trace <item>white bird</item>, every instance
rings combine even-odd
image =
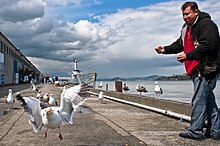
[[[103,92],[101,90],[98,95],[98,97],[99,103],[103,104],[104,97],[103,96]]]
[[[77,107],[84,103],[85,100],[81,97],[78,93],[74,92],[73,87],[66,89],[65,90],[65,86],[62,93],[61,92],[61,97],[60,106],[46,107],[48,108],[41,109],[39,100],[33,97],[23,97],[19,94],[16,96],[18,100],[22,101],[23,103],[24,110],[29,114],[29,122],[33,128],[35,132],[38,132],[43,126],[47,127],[46,131],[45,132],[45,138],[46,140],[48,128],[49,129],[54,129],[58,128],[59,130],[59,137],[61,141],[63,138],[60,129],[60,127],[62,123],[63,122],[67,124],[73,124],[73,117]]]
[[[58,105],[58,104],[54,96],[52,95],[54,94],[50,94],[49,100],[48,103],[50,106],[53,105]]]
[[[103,87],[103,83],[102,80],[98,86],[98,88],[102,88]]]
[[[32,78],[30,82],[30,87],[33,88],[34,80]]]
[[[35,84],[33,82],[32,86],[32,90],[39,92],[38,91],[38,90]]]
[[[70,91],[70,93],[73,92],[78,94],[81,90],[82,86],[85,86],[85,84],[80,84],[76,85],[72,87],[68,88],[69,89],[65,91],[69,93]],[[66,87],[65,85],[63,90],[67,89],[66,88]]]
[[[41,90],[36,91],[38,92],[36,96],[36,97],[40,102],[40,104],[41,108],[45,108],[48,107],[48,103],[46,102],[44,102],[44,100],[43,96],[41,92]]]
[[[144,93],[148,92],[145,87],[140,85],[139,83],[136,87],[136,89],[139,93],[140,91],[140,96],[142,92],[146,92]]]
[[[45,94],[43,97],[43,102],[48,103],[49,101],[49,95],[50,94],[46,93]]]
[[[55,86],[60,86],[60,85],[59,81],[56,81],[54,82]]]
[[[12,89],[9,89],[8,91],[8,95],[6,99],[6,103],[12,106],[10,108],[11,110],[13,108],[13,104],[15,101],[12,94]]]
[[[156,93],[156,98],[159,98],[161,93],[162,95],[163,93],[162,88],[159,87],[158,82],[153,83],[155,84],[154,92]]]
[[[37,100],[38,99],[44,98],[43,97],[41,93],[41,90],[38,90],[38,92],[36,96]]]
[[[123,84],[123,89],[125,92],[130,90],[128,86],[127,87],[126,83]]]

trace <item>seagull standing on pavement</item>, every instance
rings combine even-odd
[[[123,89],[125,92],[130,90],[128,86],[127,87],[126,83],[123,84]]]
[[[49,101],[48,102],[49,106],[55,105],[59,105],[58,104],[54,96],[52,95],[54,94],[50,94]]]
[[[35,84],[33,82],[32,86],[32,90],[36,91],[37,93],[38,91],[38,90]]]
[[[54,129],[58,128],[59,130],[59,135],[58,137],[61,141],[63,138],[61,132],[60,127],[62,123],[63,122],[67,124],[73,124],[73,117],[77,107],[84,103],[85,99],[84,99],[77,93],[78,89],[73,90],[75,89],[73,87],[66,89],[65,88],[61,94],[60,106],[46,107],[48,108],[41,109],[39,100],[33,97],[22,97],[19,92],[16,97],[19,100],[23,103],[22,105],[24,108],[25,112],[27,112],[29,116],[29,122],[33,128],[35,132],[38,132],[44,126],[47,128],[45,132],[45,140],[47,137],[47,133],[48,129]]]
[[[103,87],[103,83],[102,80],[98,86],[98,88],[102,88]]]
[[[100,104],[103,104],[104,97],[103,96],[103,92],[101,90],[98,95],[98,99]]]
[[[14,108],[13,107],[13,104],[15,101],[12,94],[12,89],[9,89],[8,91],[8,95],[6,99],[6,103],[9,105],[11,105],[10,109]]]
[[[148,92],[145,87],[140,85],[139,83],[136,87],[136,89],[139,93],[140,91],[140,96],[143,91],[145,93]]]
[[[43,102],[48,103],[49,101],[49,95],[50,94],[46,93],[45,94],[43,97]]]
[[[162,88],[159,87],[158,82],[153,83],[155,84],[154,92],[156,93],[156,98],[160,98],[160,95],[163,94]]]
[[[38,90],[38,92],[36,96],[36,98],[41,100],[43,97],[41,93],[41,90]]]

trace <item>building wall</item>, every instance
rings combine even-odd
[[[16,74],[18,74],[20,79],[19,78],[20,83],[24,81],[23,80],[24,75],[28,75],[31,73],[33,73],[35,78],[36,78],[39,80],[41,80],[42,76],[41,72],[20,52],[20,50],[15,47],[4,35],[0,32],[0,74],[0,85],[2,84],[1,82],[1,77],[4,76],[4,82],[3,84],[16,84]],[[3,62],[2,64],[2,60],[4,60]],[[4,74],[4,75],[1,74],[5,73]],[[4,59],[1,58],[3,57]]]

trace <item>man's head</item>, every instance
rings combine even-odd
[[[183,17],[183,19],[189,27],[190,26],[195,22],[195,21],[198,15],[199,11],[198,6],[196,2],[185,2],[182,6],[181,8]]]

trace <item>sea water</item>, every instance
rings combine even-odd
[[[193,94],[194,90],[193,88],[193,84],[191,80],[186,80],[188,81],[157,81],[160,88],[161,87],[163,91],[163,94],[161,95],[160,96],[161,99],[173,100],[182,102],[191,103],[191,101]],[[156,81],[122,81],[122,84],[126,83],[130,90],[126,93],[136,94],[140,94],[140,93],[136,91],[136,86],[139,84],[144,86],[149,91],[146,93],[142,93],[142,96],[155,97],[156,99],[156,95],[154,92],[154,86],[155,88],[154,82]],[[115,91],[115,81],[104,81],[102,82],[103,86],[102,89],[105,90],[106,90],[106,86],[107,87],[109,91]],[[220,80],[218,80],[216,87],[214,91],[216,98],[216,102],[219,108],[220,108]],[[96,87],[97,89],[100,82],[100,81],[97,81],[96,83]]]

